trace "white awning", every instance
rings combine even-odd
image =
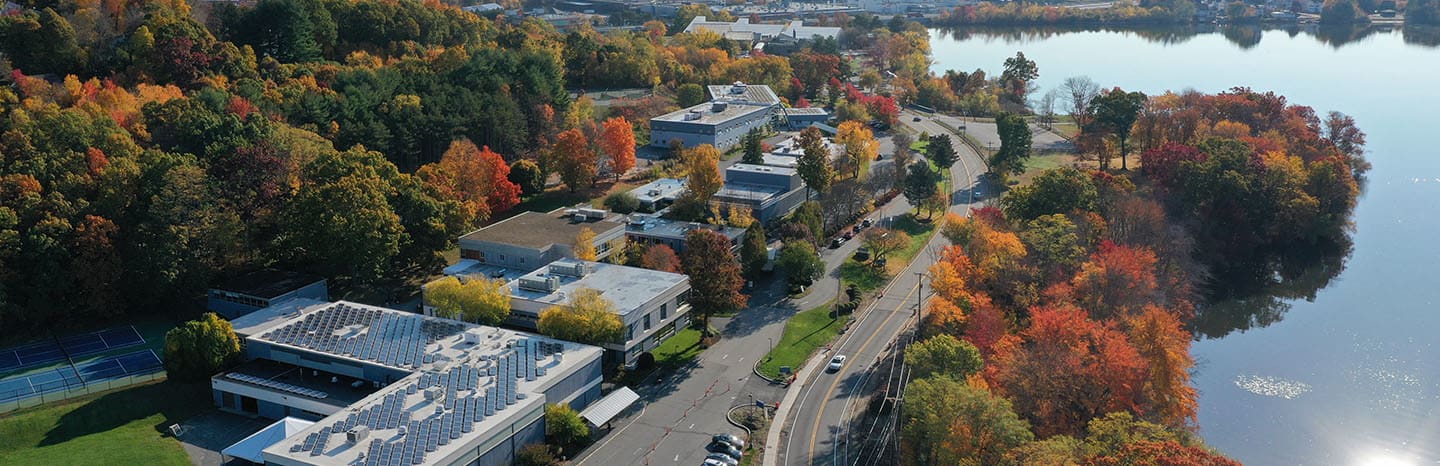
[[[226,456],[242,459],[259,464],[265,464],[262,454],[263,450],[290,436],[298,433],[313,425],[313,422],[291,417],[286,417],[224,449],[221,453]]]
[[[622,386],[580,412],[580,416],[588,421],[593,426],[601,426],[608,422],[639,399],[638,395],[627,387]]]

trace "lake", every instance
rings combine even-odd
[[[1238,313],[1228,329],[1208,329],[1191,349],[1197,361],[1193,382],[1200,392],[1199,432],[1211,446],[1249,465],[1440,465],[1440,256],[1440,118],[1440,52],[1429,35],[1408,31],[1325,33],[1225,29],[1209,31],[1057,31],[1003,34],[932,31],[933,71],[984,69],[989,76],[999,76],[1004,59],[1022,51],[1039,65],[1038,96],[1070,76],[1087,75],[1101,85],[1154,94],[1191,88],[1212,94],[1238,85],[1285,95],[1291,103],[1312,106],[1320,115],[1333,109],[1352,115],[1368,135],[1367,156],[1373,164],[1356,211],[1353,248],[1347,260],[1337,256],[1332,272],[1265,297],[1217,306]]]

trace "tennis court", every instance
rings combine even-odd
[[[0,350],[0,372],[6,372],[27,367],[47,365],[65,361],[67,353],[72,358],[100,353],[115,349],[141,344],[146,341],[133,326],[123,326],[100,331],[75,335],[28,344]]]
[[[75,368],[64,367],[26,376],[14,377],[0,380],[0,402],[8,402],[63,390],[71,390],[82,387],[88,383],[100,382],[109,379],[118,379],[137,374],[152,373],[163,369],[163,365],[157,355],[151,350],[146,349],[130,353],[108,357],[84,363]]]

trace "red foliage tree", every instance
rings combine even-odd
[[[1159,466],[1240,466],[1241,463],[1196,447],[1183,445],[1174,441],[1141,441],[1125,445],[1119,451],[1112,454],[1089,458],[1086,462],[1086,466],[1119,466],[1136,465]]]
[[[550,153],[553,165],[567,187],[572,192],[593,182],[597,172],[597,158],[595,153],[590,147],[589,139],[578,129],[571,129],[560,133]]]
[[[612,117],[602,122],[599,138],[597,142],[602,152],[607,158],[611,172],[617,180],[636,165],[636,144],[633,127],[624,117]]]
[[[1181,164],[1188,161],[1203,161],[1207,156],[1195,148],[1187,145],[1171,142],[1156,148],[1145,151],[1141,154],[1142,172],[1161,186],[1171,186]]]
[[[673,249],[663,244],[655,244],[646,248],[640,259],[640,265],[644,268],[666,272],[679,273],[681,268],[681,263],[679,258],[676,254]]]
[[[1021,332],[1020,338],[1004,339],[995,345],[993,357],[988,359],[991,370],[987,371],[991,384],[1013,401],[1017,412],[1031,421],[1039,438],[1062,433],[1073,435],[1082,431],[1090,419],[1108,412],[1139,410],[1142,384],[1147,366],[1139,354],[1113,326],[1088,319],[1083,311],[1070,305],[1031,309],[1031,327]]]
[[[1162,301],[1155,273],[1156,256],[1149,249],[1115,245],[1108,241],[1104,241],[1086,263],[1082,264],[1072,281],[1077,304],[1088,310],[1097,318],[1105,318],[1136,313],[1145,305]]]

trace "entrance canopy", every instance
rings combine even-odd
[[[638,395],[627,387],[622,386],[591,405],[581,412],[580,416],[585,419],[593,426],[597,427],[607,423],[639,399]]]
[[[221,453],[226,456],[241,459],[258,464],[266,464],[261,452],[272,445],[313,425],[313,422],[291,417],[286,417],[224,449]]]

